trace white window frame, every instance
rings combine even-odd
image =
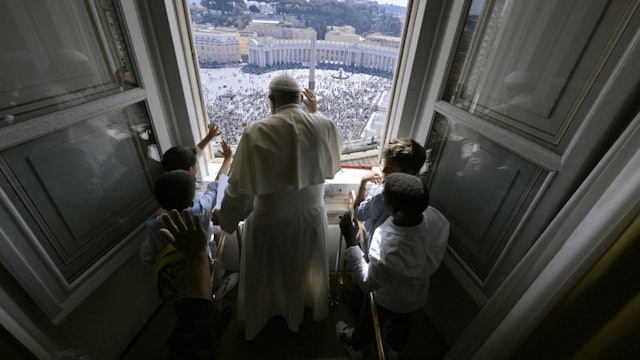
[[[487,297],[486,292],[453,255],[450,248],[442,263],[453,275],[481,310],[452,346],[445,358],[507,358],[580,277],[613,242],[640,208],[640,184],[637,173],[640,144],[639,138],[640,118],[636,117],[634,121],[562,209],[517,266],[498,282],[488,283],[491,295]],[[440,100],[456,48],[456,41],[463,26],[465,11],[470,0],[427,0],[413,3],[413,15],[419,20],[410,22],[412,38],[406,40],[411,49],[403,57],[398,81],[402,82],[395,92],[391,116],[397,120],[390,124],[386,139],[401,136],[410,136],[420,141],[427,139],[436,112],[450,113],[456,111]],[[607,79],[601,94],[586,115],[585,121],[578,134],[561,156],[517,137],[507,139],[506,146],[512,151],[550,171],[548,181],[561,188],[575,179],[556,171],[573,166],[584,166],[586,155],[580,154],[591,145],[607,127],[600,119],[613,118],[624,104],[624,98],[616,95],[633,93],[638,77],[629,75],[637,71],[637,60],[640,55],[640,31],[635,30],[630,45],[619,59],[614,71]],[[538,209],[555,208],[557,199],[535,199]],[[594,231],[587,237],[580,229],[587,226]],[[589,221],[599,217],[605,220],[588,226]],[[521,231],[526,231],[540,224],[527,224]],[[495,132],[501,144],[506,144],[500,132]],[[418,66],[417,59],[422,59],[423,66]],[[501,259],[502,264],[509,259]]]
[[[121,15],[120,19],[124,37],[129,40],[131,64],[135,67],[140,87],[103,98],[99,101],[70,108],[0,129],[0,148],[8,148],[65,127],[73,123],[145,100],[159,145],[165,149],[171,146],[172,140],[178,137],[172,130],[177,126],[175,119],[188,118],[196,122],[197,116],[183,116],[194,113],[196,107],[190,100],[194,98],[188,91],[186,71],[179,78],[183,87],[177,92],[182,96],[165,97],[170,82],[159,63],[151,61],[166,45],[151,41],[151,35],[157,30],[150,25],[152,16],[150,7],[140,7],[136,0],[117,0],[115,4]],[[3,220],[0,232],[0,246],[3,250],[0,255],[3,265],[22,286],[53,324],[58,324],[129,259],[139,251],[144,223],[117,244],[73,281],[68,282],[47,256],[25,220],[21,217],[4,190],[0,188],[0,216]],[[57,349],[57,341],[41,330],[38,325],[22,308],[11,295],[2,290],[0,294],[0,325],[6,329],[39,358],[46,358]],[[156,11],[164,9],[170,14],[174,3],[166,0],[164,3],[153,2]],[[193,142],[197,128],[190,125],[187,129],[189,136],[184,138]],[[174,48],[174,56],[183,55],[185,50]],[[175,109],[174,105],[180,103],[182,97],[182,109]]]
[[[189,69],[189,52],[185,51],[184,39],[180,39],[179,22],[175,7],[181,4],[169,0],[144,4],[134,0],[121,0],[114,2],[119,12],[123,35],[130,44],[130,56],[140,87],[103,98],[98,101],[63,110],[0,129],[0,148],[7,148],[39,137],[79,121],[142,101],[146,102],[148,111],[160,149],[167,149],[175,143],[193,144],[200,133],[198,124],[202,124],[202,106],[196,106],[200,94],[194,94]],[[0,189],[0,216],[5,220],[0,235],[0,246],[4,249],[1,255],[2,262],[54,324],[59,323],[139,249],[144,227],[144,223],[118,243],[80,275],[69,283],[48,257],[35,235],[13,205],[4,189]],[[158,43],[153,35],[158,31],[170,33],[172,42]],[[0,308],[12,308],[15,302],[3,292],[0,296]],[[0,323],[11,328],[14,324],[9,317],[6,323],[0,318]],[[42,348],[48,348],[52,341],[44,339]],[[24,324],[25,334],[30,326],[28,322]],[[25,345],[32,340],[20,338]],[[183,125],[186,118],[190,120],[188,126]],[[158,13],[164,14],[164,18],[159,18]],[[166,59],[173,56],[173,62]],[[161,49],[165,51],[161,57]]]

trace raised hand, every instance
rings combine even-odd
[[[175,248],[190,258],[208,255],[207,248],[207,235],[201,223],[199,215],[191,216],[188,209],[183,210],[182,215],[174,208],[170,215],[166,213],[161,216],[166,227],[160,230],[160,231]]]
[[[217,125],[213,123],[209,123],[207,126],[208,130],[207,137],[211,139],[221,135],[223,133],[222,132],[218,127]]]
[[[231,158],[233,154],[231,146],[227,144],[223,139],[220,144],[221,146],[221,153],[223,157],[223,158],[228,159],[226,158]]]
[[[315,95],[310,89],[306,88],[305,88],[302,93],[302,102],[306,107],[309,113],[315,113],[317,110],[317,103]]]

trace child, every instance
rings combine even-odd
[[[382,187],[377,187],[365,198],[367,183],[379,184],[383,182],[385,176],[398,172],[414,175],[418,174],[426,159],[425,149],[418,143],[414,140],[409,138],[397,138],[391,140],[383,152],[382,169],[382,175],[375,172],[371,172],[366,174],[362,177],[359,189],[354,202],[354,210],[353,215],[355,219],[364,222],[364,239],[367,249],[369,245],[371,236],[375,229],[389,216],[384,210],[382,202]]]
[[[154,193],[162,208],[166,211],[173,209],[189,209],[192,215],[199,214],[204,227],[207,231],[210,247],[210,256],[214,255],[217,248],[216,241],[212,241],[214,228],[210,224],[216,200],[219,175],[228,171],[232,157],[231,147],[223,141],[222,146],[224,159],[215,181],[208,184],[205,192],[200,196],[196,196],[197,185],[194,171],[182,169],[169,171],[158,178],[154,186]],[[159,231],[162,226],[162,221],[159,216],[147,222],[147,235],[141,246],[140,253],[141,261],[157,269],[161,266],[160,261],[170,262],[176,254],[170,247],[166,247],[167,241],[160,235]],[[164,299],[174,300],[178,295],[173,272],[167,275],[167,271],[161,271],[157,276],[159,295]],[[220,291],[215,295],[220,298],[237,284],[238,274],[234,273],[223,279],[224,269],[221,264],[218,269],[215,287]],[[217,130],[208,134],[215,133],[220,134]],[[197,165],[194,157],[193,164]],[[174,269],[168,271],[178,271]],[[186,183],[190,180],[191,184]]]
[[[173,170],[160,176],[154,184],[154,193],[158,202],[164,210],[168,212],[172,209],[188,209],[191,216],[198,215],[201,221],[203,228],[208,229],[212,211],[217,191],[217,181],[208,184],[207,191],[200,197],[194,201],[195,187],[195,176],[190,172],[183,170]],[[164,227],[161,215],[147,222],[146,227],[146,237],[141,246],[140,255],[143,262],[157,269],[156,279],[160,297],[164,299],[174,300],[179,297],[179,286],[175,273],[180,271],[179,259],[173,259],[174,267],[159,271],[162,266],[158,263],[169,257],[173,249],[167,247],[168,243],[165,237],[161,235],[160,229]],[[208,233],[209,240],[212,234]]]
[[[214,138],[221,135],[221,132],[215,124],[209,122],[207,135],[201,140],[195,148],[186,146],[175,146],[166,151],[163,155],[162,164],[166,172],[179,169],[188,171],[195,175],[198,173],[198,169],[197,158],[201,157],[204,150]]]
[[[221,135],[221,132],[215,124],[209,122],[207,135],[200,141],[196,147],[182,146],[175,146],[169,149],[163,154],[162,161],[162,166],[166,172],[174,170],[184,170],[188,171],[198,178],[199,173],[198,158],[202,158],[204,150],[214,138]],[[217,180],[221,174],[227,174],[230,166],[231,156],[225,156],[232,151],[226,142],[222,141],[221,143],[224,160],[216,178]],[[202,196],[202,182],[197,179],[195,198]]]
[[[365,199],[367,183],[380,184],[384,181],[384,177],[397,172],[413,175],[418,174],[426,159],[425,149],[413,139],[407,138],[395,138],[390,141],[383,151],[382,168],[382,174],[375,172],[369,172],[362,177],[359,189],[354,201],[353,218],[364,223],[363,239],[357,238],[364,243],[364,249],[365,253],[370,245],[370,240],[376,228],[385,221],[389,215],[384,209],[382,198],[382,186],[376,186]],[[361,292],[353,292],[347,289],[342,292],[343,301],[348,310],[357,318],[363,300]]]
[[[179,317],[185,311],[181,299],[189,297],[193,289],[193,283],[189,276],[191,275],[189,254],[185,254],[181,248],[176,248],[166,235],[166,222],[168,213],[173,211],[175,216],[179,208],[188,223],[192,218],[199,220],[198,229],[202,229],[205,243],[210,243],[211,235],[204,229],[209,229],[209,225],[217,191],[217,181],[208,184],[205,193],[195,201],[193,199],[195,191],[195,175],[185,170],[174,170],[161,175],[154,184],[154,193],[158,202],[166,212],[162,215],[147,222],[146,227],[147,235],[141,247],[141,255],[147,264],[152,264],[156,273],[157,287],[161,298],[172,302]],[[219,329],[218,335],[231,320],[231,310],[228,306],[221,312],[214,311],[214,316],[210,319],[212,328]],[[208,246],[203,249],[207,268],[211,270],[212,262],[212,257]],[[211,300],[212,309],[219,309],[221,301],[209,292],[208,299]],[[170,344],[180,343],[180,336],[172,334]],[[219,282],[214,287],[220,286]],[[181,337],[185,339],[185,333]]]
[[[423,180],[416,176],[399,172],[387,175],[381,195],[384,208],[390,215],[374,232],[368,252],[369,262],[366,262],[356,239],[357,225],[348,212],[341,218],[340,227],[347,244],[345,255],[347,269],[351,270],[354,281],[363,293],[374,292],[378,312],[381,322],[388,318],[391,324],[388,340],[390,349],[390,358],[394,358],[404,349],[409,333],[412,312],[423,307],[427,299],[430,276],[438,267],[444,252],[449,230],[449,223],[434,209],[428,210],[429,195]],[[362,357],[362,351],[374,337],[369,302],[365,300],[362,304],[357,323],[354,329],[341,320],[336,325],[336,335],[354,358]]]
[[[216,326],[215,322],[206,320],[218,317],[210,295],[212,291],[209,279],[208,238],[198,215],[193,216],[185,209],[181,215],[175,208],[170,215],[166,213],[162,216],[165,226],[160,232],[185,259],[184,280],[184,286],[180,298],[174,303],[177,319],[167,343],[171,353],[169,359],[215,359],[216,345],[216,340],[224,329]]]

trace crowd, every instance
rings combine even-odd
[[[377,76],[386,78],[390,80],[393,78],[393,73],[375,68],[348,66],[340,63],[324,63],[320,62],[316,67],[317,70],[328,70],[337,71],[342,68],[345,71],[352,73],[357,73]],[[247,64],[242,67],[242,72],[257,75],[277,71],[282,71],[296,69],[300,69],[308,71],[309,67],[308,63],[297,62],[297,63],[278,64],[267,67],[263,67],[252,64]]]
[[[339,79],[333,76],[339,69],[334,70],[318,70],[315,74],[315,93],[321,101],[320,113],[334,120],[344,137],[342,141],[346,144],[353,140],[366,139],[379,135],[379,129],[371,129],[365,132],[367,124],[379,109],[378,103],[391,87],[391,79],[383,74],[357,74],[345,72],[350,77]],[[232,145],[236,145],[245,127],[258,119],[266,117],[270,112],[269,105],[265,100],[268,94],[268,88],[255,69],[249,69],[245,66],[239,70],[231,69],[217,70],[219,73],[204,72],[202,77],[203,89],[209,120],[219,126],[223,132],[223,140]],[[300,84],[308,84],[309,78],[308,69],[289,69],[285,71],[291,73]]]

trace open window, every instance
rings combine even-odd
[[[608,121],[594,120],[592,112],[606,110],[595,100],[598,93],[609,89],[601,80],[615,73],[615,67],[607,60],[625,48],[633,12],[622,4],[593,1],[549,1],[545,2],[473,0],[469,2],[457,2],[461,12],[450,19],[446,36],[451,47],[443,47],[438,63],[442,70],[437,72],[426,114],[430,124],[427,146],[431,151],[429,162],[431,197],[434,205],[445,214],[452,224],[450,244],[455,259],[448,264],[458,264],[466,275],[486,296],[490,296],[527,252],[575,188],[575,184],[604,153],[616,133],[609,133],[629,119],[623,117]],[[576,147],[591,140],[593,146]]]
[[[0,25],[5,36],[0,47],[0,198],[8,214],[1,239],[3,243],[2,262],[28,290],[50,318],[59,315],[70,296],[83,285],[86,278],[101,272],[107,273],[118,266],[118,261],[112,261],[131,243],[126,241],[157,208],[151,189],[152,181],[159,173],[159,153],[150,113],[154,94],[148,90],[151,82],[143,83],[137,74],[146,55],[139,49],[133,57],[119,1],[30,1],[26,2],[4,2]]]
[[[386,135],[389,109],[402,48],[409,1],[395,1],[374,3],[338,2],[310,2],[303,4],[288,3],[223,1],[219,2],[189,1],[188,6],[191,35],[196,56],[197,71],[205,112],[205,121],[211,121],[219,125],[223,132],[222,138],[233,146],[237,143],[245,126],[269,115],[268,82],[275,73],[284,71],[295,76],[300,84],[315,91],[319,100],[319,111],[336,122],[344,137],[344,162],[360,164],[363,157],[368,165],[377,166],[380,147]],[[217,146],[213,143],[214,154]]]

